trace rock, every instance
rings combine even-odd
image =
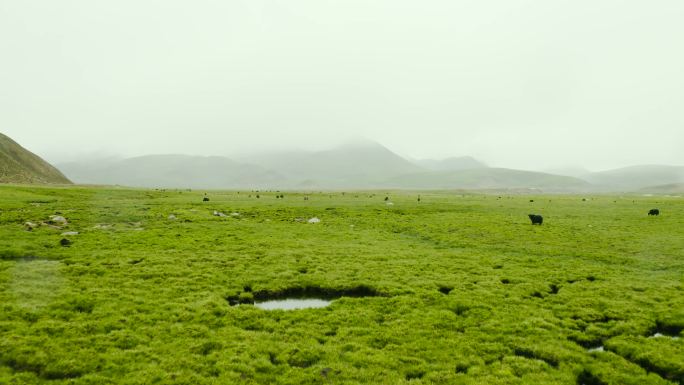
[[[320,218],[314,217],[310,219],[309,218],[308,223],[316,224],[314,223],[318,223],[322,220],[318,219]]]
[[[60,241],[60,245],[64,247],[67,247],[71,245],[72,243],[73,242],[65,238],[62,238]]]
[[[35,223],[28,221],[25,224],[26,230],[29,231],[30,231],[38,227],[39,227],[39,225]]]
[[[215,210],[213,213],[214,216],[225,217],[227,217],[227,215],[221,212],[219,212]]]
[[[54,224],[67,225],[68,223],[67,219],[60,215],[54,215],[50,216],[50,222]]]
[[[386,202],[386,205],[388,206],[392,206],[395,204],[392,202]]]
[[[108,224],[98,224],[93,227],[95,229],[110,229],[112,226]]]
[[[176,220],[177,218],[174,214],[170,214],[168,217],[169,220]]]
[[[241,214],[237,212],[234,212],[230,214],[231,216],[236,217],[241,215]]]
[[[79,233],[80,232],[72,231],[67,231],[69,232],[65,232],[60,235],[65,236],[69,236],[78,235]]]

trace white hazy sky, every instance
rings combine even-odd
[[[472,155],[496,166],[537,169],[576,165],[599,169],[644,163],[684,164],[684,0],[270,0],[115,0],[0,0],[0,131],[53,162],[86,155],[170,153],[224,155],[288,147],[323,149],[357,136],[379,141],[398,153],[418,158]]]

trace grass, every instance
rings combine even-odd
[[[300,194],[292,192],[261,192],[207,191],[210,202],[202,202],[205,191],[164,191],[74,187],[56,188],[0,186],[0,384],[523,384],[684,384],[684,338],[684,314],[684,199],[672,197],[612,196],[503,196],[446,192],[423,193],[397,192],[344,192]],[[326,308],[289,311],[264,311],[248,305],[255,299],[279,298],[290,294],[345,295]],[[58,212],[70,222],[63,230],[44,226],[27,232],[23,223],[46,221]],[[544,226],[530,226],[528,213],[544,214]],[[647,217],[649,208],[660,208],[660,217]],[[587,348],[605,346],[602,352],[587,352]],[[59,245],[64,237],[73,241],[69,247]],[[319,224],[306,223],[312,216],[322,219]],[[61,236],[65,231],[78,231],[79,235]],[[229,216],[213,216],[214,209]],[[648,338],[657,331],[665,337]]]

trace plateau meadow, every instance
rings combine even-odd
[[[104,187],[42,187],[0,186],[0,384],[673,384],[684,384],[684,198],[672,196],[507,194],[454,191],[350,191],[342,192],[151,190]],[[252,305],[256,302],[291,297],[331,300],[326,307],[292,310],[264,310]],[[528,214],[542,214],[543,225],[531,225]],[[646,215],[653,207],[661,210],[658,216]]]

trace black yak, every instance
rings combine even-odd
[[[530,214],[528,215],[533,225],[535,224],[542,225],[543,219],[544,218],[540,215],[534,214]]]
[[[659,209],[651,209],[650,211],[649,209],[648,215],[651,216],[651,215],[658,216],[659,214]]]

